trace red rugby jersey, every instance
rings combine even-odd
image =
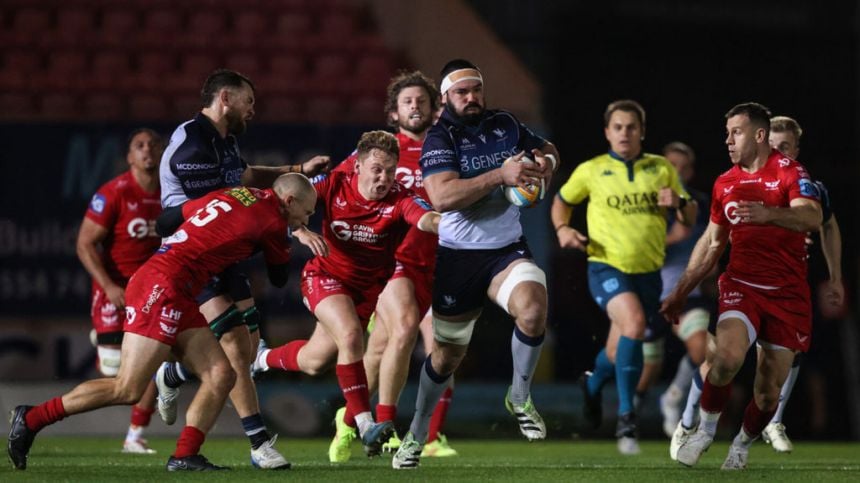
[[[134,178],[131,172],[127,171],[101,186],[91,200],[85,217],[110,231],[103,243],[103,264],[108,274],[113,281],[124,286],[132,274],[155,252],[161,241],[155,232],[155,221],[161,212],[160,190],[149,193],[143,190]]]
[[[328,176],[317,178],[314,185],[318,195],[318,206],[322,205],[324,215],[323,222],[323,235],[331,250],[327,257],[316,257],[307,263],[306,269],[318,268],[343,281],[358,287],[366,287],[386,281],[394,269],[394,251],[410,225],[416,225],[422,216],[431,209],[427,203],[395,182],[387,196],[380,200],[366,200],[358,191],[357,176],[337,169]]]
[[[280,213],[279,201],[271,189],[260,190],[252,188],[237,187],[225,190],[218,190],[185,203],[182,208],[185,221],[146,264],[146,268],[152,268],[174,280],[174,285],[192,296],[196,295],[212,277],[234,263],[248,258],[258,249],[262,250],[267,264],[284,264],[289,261],[290,243],[287,237],[288,222]]]
[[[806,282],[807,254],[805,243],[805,233],[793,231],[773,225],[759,225],[743,223],[735,213],[739,201],[750,201],[761,202],[770,207],[787,207],[794,198],[806,198],[819,201],[818,189],[802,165],[773,149],[766,164],[754,173],[746,172],[736,165],[718,177],[713,187],[710,219],[715,223],[728,227],[730,231],[730,261],[726,271],[729,276],[742,282],[769,287],[781,287]]]
[[[414,227],[410,227],[396,251],[395,256],[396,260],[403,264],[417,267],[425,271],[432,271],[435,266],[435,255],[439,237],[435,234],[424,232]],[[419,162],[422,150],[423,141],[417,141],[399,132],[395,135],[399,142],[400,153],[395,177],[398,183],[414,192],[423,199],[429,202],[429,198],[423,183],[423,178]],[[348,173],[353,173],[356,154],[354,152],[334,170]]]

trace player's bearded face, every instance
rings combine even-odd
[[[399,128],[416,134],[420,134],[424,132],[432,125],[433,119],[431,107],[431,102],[425,89],[418,86],[410,86],[401,90],[397,98],[397,110],[396,115]]]
[[[378,149],[373,149],[357,162],[358,184],[359,190],[362,196],[369,200],[378,200],[384,198],[389,192],[395,180],[395,176],[397,160],[394,156]]]
[[[235,135],[243,134],[247,128],[247,122],[253,118],[255,112],[254,109],[255,98],[252,89],[247,84],[241,89],[234,89],[230,94],[230,101],[224,116],[227,122],[227,128],[229,133]]]
[[[478,81],[471,80],[459,82],[450,87],[446,93],[446,108],[466,123],[471,124],[477,122],[481,117],[485,109],[485,102],[482,83]]]

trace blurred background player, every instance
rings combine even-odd
[[[119,371],[125,309],[125,288],[130,277],[159,247],[161,240],[155,232],[155,222],[161,212],[158,166],[163,146],[160,136],[151,129],[141,128],[132,132],[128,138],[126,158],[129,167],[127,171],[101,186],[93,197],[81,225],[77,240],[77,254],[82,264],[93,279],[91,311],[99,371],[106,377],[115,377]],[[151,380],[140,400],[132,408],[131,421],[123,446],[123,453],[154,453],[143,436],[144,428],[148,426],[155,406],[156,387]]]
[[[364,133],[357,146],[353,172],[338,169],[326,177],[318,177],[314,186],[324,208],[323,229],[324,243],[313,250],[317,256],[305,265],[302,276],[302,294],[306,305],[319,321],[317,329],[308,341],[295,341],[280,347],[263,350],[258,354],[255,367],[264,371],[274,368],[290,371],[317,373],[329,365],[332,358],[336,357],[336,374],[346,402],[346,410],[338,412],[336,441],[345,441],[345,449],[333,444],[329,454],[331,462],[344,462],[350,455],[332,454],[341,451],[349,452],[349,443],[359,435],[368,456],[377,456],[395,431],[392,420],[375,422],[370,407],[370,394],[364,364],[364,332],[384,285],[394,270],[396,249],[410,225],[427,232],[437,231],[439,215],[431,210],[428,204],[394,181],[399,153],[397,137],[381,130]],[[302,364],[305,353],[311,353],[319,365],[312,367]],[[308,231],[301,230],[294,233],[301,241]]]
[[[679,423],[682,407],[696,371],[705,358],[711,304],[702,291],[701,286],[697,286],[689,295],[685,311],[680,317],[679,324],[671,324],[672,331],[685,345],[686,353],[680,361],[674,376],[666,391],[660,397],[660,407],[663,418],[663,428],[668,437],[672,436]],[[695,224],[691,227],[678,222],[671,215],[667,220],[669,225],[666,241],[666,255],[661,274],[663,287],[661,301],[669,294],[686,267],[695,244],[707,227],[708,217],[709,195],[689,187],[690,183],[695,174],[695,153],[691,147],[681,142],[672,142],[663,147],[663,155],[677,170],[682,184],[700,208],[697,213]],[[662,360],[663,349],[660,347],[653,351],[645,350],[645,367],[642,380],[654,381],[647,374],[652,373],[654,379],[659,375],[659,365],[655,364],[657,371],[649,368],[649,353],[659,354]]]
[[[215,192],[183,206],[183,214],[189,218],[132,277],[127,287],[126,312],[120,369],[116,377],[90,380],[79,385],[61,397],[55,397],[35,407],[20,405],[13,412],[7,450],[15,468],[26,469],[28,454],[37,433],[43,428],[69,416],[117,404],[131,404],[139,400],[160,363],[172,353],[199,376],[200,386],[186,414],[186,424],[167,463],[167,471],[201,471],[226,469],[211,463],[199,453],[206,434],[215,422],[236,379],[235,373],[200,312],[194,297],[215,273],[260,249],[264,254],[272,282],[283,287],[286,281],[286,264],[289,259],[288,228],[297,229],[305,225],[314,211],[316,194],[306,177],[289,173],[277,179],[272,190],[237,188]]]
[[[713,358],[702,388],[698,430],[683,441],[677,452],[677,460],[687,466],[695,465],[713,441],[720,416],[731,395],[732,381],[742,365],[749,348],[756,342],[759,348],[753,395],[745,410],[742,427],[732,443],[721,469],[746,469],[750,446],[773,417],[778,403],[780,390],[788,375],[796,352],[808,350],[811,332],[811,307],[807,274],[805,232],[818,229],[822,220],[818,190],[802,166],[768,145],[771,114],[766,107],[756,103],[743,103],[731,108],[726,115],[727,147],[733,167],[716,179],[712,193],[711,218],[706,231],[697,243],[687,268],[660,308],[667,320],[676,321],[684,306],[687,294],[713,269],[731,237],[730,263],[719,279],[720,300]]]
[[[433,290],[433,326],[436,345],[422,366],[415,412],[410,428],[392,461],[393,468],[417,468],[428,435],[429,425],[439,398],[450,385],[450,378],[465,356],[474,326],[487,296],[516,319],[511,341],[513,365],[512,385],[504,399],[508,411],[517,418],[521,433],[529,440],[545,439],[545,426],[531,399],[530,388],[545,336],[547,303],[546,274],[534,263],[519,221],[519,209],[508,202],[499,188],[506,185],[523,187],[534,178],[548,182],[560,156],[552,144],[532,132],[507,111],[486,109],[483,78],[479,69],[467,60],[457,59],[446,63],[441,72],[441,87],[445,108],[437,123],[430,129],[424,143],[420,162],[425,188],[434,207],[442,213]],[[517,162],[527,153],[535,159],[536,165]],[[474,270],[462,270],[467,265]]]
[[[664,157],[642,152],[645,129],[645,111],[639,103],[631,100],[619,100],[609,104],[604,113],[604,134],[610,146],[609,152],[582,163],[576,168],[553,201],[551,216],[561,247],[587,251],[589,288],[593,298],[607,314],[611,323],[606,345],[596,356],[594,371],[584,381],[586,421],[595,429],[602,420],[601,389],[614,375],[619,399],[617,431],[618,449],[621,454],[636,454],[640,453],[634,398],[643,368],[643,342],[661,337],[666,325],[657,313],[662,282],[659,271],[664,261],[668,209],[675,209],[675,216],[680,223],[691,225],[695,220],[697,205],[680,183],[677,171]],[[590,200],[587,213],[588,238],[569,225],[574,205]]]
[[[202,109],[193,119],[182,124],[175,130],[161,160],[160,172],[164,210],[176,209],[190,199],[195,199],[216,189],[241,185],[262,188],[270,187],[279,175],[291,172],[313,175],[329,166],[328,156],[318,156],[301,165],[269,167],[249,165],[241,158],[237,138],[246,131],[248,122],[253,118],[256,90],[251,80],[235,71],[221,69],[212,73],[205,81],[201,93]],[[273,470],[290,465],[273,447],[275,440],[268,431],[261,415],[255,386],[248,369],[253,362],[259,337],[257,331],[261,317],[254,304],[243,260],[239,260],[239,265],[228,267],[224,274],[219,274],[198,296],[201,311],[218,339],[237,374],[237,380],[230,397],[251,445],[251,462],[256,467]],[[179,364],[166,363],[159,369],[156,379],[159,391],[158,408],[160,416],[170,425],[175,421],[178,389],[188,376]]]
[[[397,249],[395,271],[379,298],[374,316],[364,360],[371,395],[378,387],[377,421],[395,421],[398,401],[406,381],[411,357],[420,327],[426,355],[433,351],[432,318],[429,311],[432,300],[432,281],[438,236],[411,227]],[[427,200],[419,160],[424,139],[440,106],[439,92],[432,80],[419,71],[398,73],[388,84],[385,109],[390,127],[396,128],[400,151],[396,174],[397,182]],[[453,395],[453,377],[452,384],[443,394],[434,412],[428,437],[422,456],[435,457],[455,456],[457,452],[449,445],[446,437],[440,433]],[[350,457],[349,440],[336,438],[331,445],[340,448],[329,453],[341,459]],[[382,447],[386,451],[394,451],[399,448],[400,440],[396,434]],[[338,165],[338,170],[354,171],[354,155]],[[335,435],[349,435],[342,427]],[[343,424],[340,413],[336,418],[336,425]]]
[[[844,301],[844,289],[842,281],[841,258],[841,234],[837,220],[832,210],[828,191],[821,180],[814,181],[820,190],[823,221],[819,231],[821,247],[827,266],[829,277],[823,285],[824,294],[823,300],[831,309],[840,310]],[[779,452],[790,452],[793,448],[792,442],[788,437],[782,420],[784,411],[796,382],[803,355],[797,353],[787,378],[781,389],[779,403],[773,418],[762,432],[762,439]],[[769,139],[769,145],[792,159],[798,159],[800,150],[799,146],[802,130],[797,121],[787,116],[777,116],[772,118]]]

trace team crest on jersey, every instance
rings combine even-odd
[[[765,186],[767,191],[774,191],[778,189],[781,180],[777,180],[771,182],[765,181]]]
[[[607,169],[601,173],[601,176],[610,176],[614,174],[615,173],[611,170]]]
[[[817,199],[820,198],[820,193],[815,183],[806,178],[802,178],[798,180],[798,182],[800,188],[800,192],[803,196]]]
[[[90,209],[96,213],[100,214],[103,213],[106,203],[106,198],[102,195],[97,193],[93,197],[90,204]]]

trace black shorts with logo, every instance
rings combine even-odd
[[[517,259],[529,259],[533,257],[524,237],[512,244],[498,249],[455,249],[438,246],[436,254],[436,264],[433,291],[433,311],[438,314],[451,316],[463,314],[482,307],[490,284],[493,278]]]

